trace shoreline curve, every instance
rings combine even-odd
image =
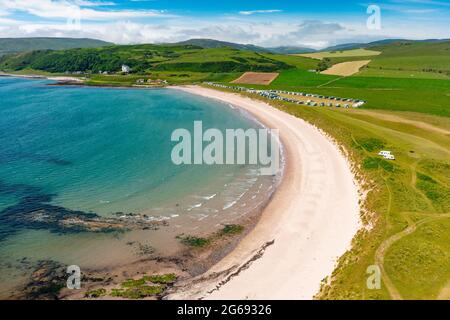
[[[338,259],[349,249],[353,238],[361,227],[358,186],[348,161],[334,142],[314,126],[301,119],[273,107],[266,103],[235,94],[197,86],[177,86],[170,88],[228,103],[245,110],[269,128],[279,129],[281,141],[284,149],[285,163],[284,174],[277,189],[264,210],[259,221],[251,232],[242,239],[235,249],[202,275],[177,285],[167,299],[312,299],[319,290],[322,280],[334,271]]]

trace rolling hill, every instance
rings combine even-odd
[[[314,52],[317,50],[306,47],[298,46],[289,46],[267,47],[263,47],[250,44],[242,44],[222,41],[210,39],[191,39],[189,40],[180,42],[168,45],[192,45],[201,47],[206,49],[227,47],[240,50],[248,51],[252,51],[260,53],[290,54],[297,53],[305,53]]]
[[[200,72],[212,72],[216,73],[225,72],[266,71],[277,71],[292,68],[290,64],[274,59],[269,55],[265,55],[252,51],[244,51],[227,47],[205,49],[194,45],[157,45],[148,44],[144,45],[111,46],[98,48],[60,50],[56,51],[50,50],[39,50],[0,57],[0,69],[7,71],[17,71],[25,68],[55,73],[72,72],[79,71],[97,73],[101,71],[116,72],[121,70],[122,64],[129,65],[135,73],[155,71],[177,71]]]
[[[171,44],[167,44],[165,45],[183,46],[188,45],[197,46],[205,49],[222,48],[227,47],[239,50],[251,51],[263,53],[261,52],[271,52],[268,49],[250,44],[241,44],[210,39],[191,39],[189,40],[183,41]]]
[[[450,41],[445,42],[437,41],[423,42],[402,41],[371,48],[374,50],[382,51],[382,54],[371,62],[371,67],[404,70],[439,72],[450,73]]]
[[[107,46],[113,44],[104,41],[85,38],[61,38],[41,37],[39,38],[0,38],[0,56],[7,54],[37,50],[59,50],[77,48],[93,48]]]
[[[433,43],[446,42],[450,41],[450,39],[434,39],[418,40],[396,39],[386,39],[365,43],[346,43],[328,47],[317,51],[319,52],[328,51],[340,51],[356,49],[365,48],[369,48],[383,46],[401,42],[422,43]]]
[[[316,52],[316,50],[311,48],[306,47],[294,46],[281,46],[279,47],[273,47],[267,48],[270,52],[280,54],[292,54],[305,53],[309,53]]]

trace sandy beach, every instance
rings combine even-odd
[[[67,76],[52,76],[38,75],[18,74],[0,72],[0,76],[9,77],[23,78],[32,79],[46,79],[61,82],[66,82],[83,83],[83,80],[79,78],[75,77]]]
[[[268,127],[280,130],[280,136],[284,147],[286,164],[284,178],[269,204],[264,210],[260,220],[254,229],[245,237],[235,249],[206,273],[196,279],[179,284],[174,293],[168,296],[169,299],[311,299],[319,291],[321,281],[332,273],[338,259],[350,248],[352,239],[360,227],[360,215],[358,187],[346,158],[335,144],[315,127],[300,119],[272,107],[265,103],[235,94],[194,86],[186,86],[175,89],[210,98],[217,99],[244,109],[252,114]]]

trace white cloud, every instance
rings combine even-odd
[[[262,14],[273,13],[279,13],[284,11],[280,10],[273,9],[271,10],[260,10],[244,11],[240,11],[239,14],[244,15]]]
[[[39,36],[60,37],[87,37],[100,39],[120,44],[173,42],[196,38],[209,38],[231,42],[246,43],[269,47],[280,46],[304,46],[318,48],[348,42],[368,42],[385,38],[449,38],[448,22],[437,22],[422,24],[418,29],[416,21],[404,21],[383,19],[382,30],[367,30],[365,18],[358,21],[354,19],[347,19],[343,21],[306,20],[300,16],[285,15],[281,18],[265,19],[250,14],[239,14],[208,17],[191,17],[185,16],[181,19],[170,15],[163,11],[115,10],[107,10],[102,7],[107,5],[114,9],[113,2],[108,1],[78,0],[26,0],[0,0],[0,33],[2,37],[35,37]],[[77,1],[86,5],[81,8],[81,27],[76,30],[66,24],[65,20]],[[12,12],[26,12],[41,18],[31,22],[14,20]],[[163,17],[166,19],[135,19],[143,17]],[[279,10],[259,10],[268,13]]]
[[[6,18],[2,18],[0,13],[0,25],[15,25],[24,24],[24,22],[22,21]]]
[[[117,5],[113,2],[96,1],[80,0],[73,0],[73,3],[78,6],[90,7],[107,6],[114,6]]]
[[[442,29],[440,35],[433,31],[433,26],[423,27],[419,30],[407,24],[403,25],[385,23],[382,30],[374,31],[369,31],[364,24],[327,22],[316,20],[308,20],[298,23],[285,21],[265,22],[233,21],[221,20],[216,22],[191,18],[184,19],[173,19],[158,23],[147,24],[124,20],[115,22],[95,23],[82,23],[80,30],[74,30],[64,23],[15,23],[6,23],[3,27],[0,19],[0,32],[3,37],[34,37],[38,36],[61,37],[86,37],[100,39],[120,44],[173,42],[185,40],[191,38],[209,38],[232,42],[247,43],[269,47],[289,45],[290,46],[304,46],[318,49],[332,45],[351,42],[368,42],[388,38],[409,38],[414,39],[434,37],[447,38],[446,29]]]
[[[396,3],[415,4],[431,5],[438,6],[450,6],[450,3],[441,1],[429,0],[392,0],[390,1]]]
[[[439,10],[437,9],[406,9],[402,12],[413,14],[425,14],[439,12]]]
[[[130,21],[123,21],[103,23],[82,23],[80,30],[74,30],[65,24],[34,23],[22,24],[15,26],[8,26],[3,29],[2,36],[17,37],[51,36],[88,37],[96,38],[121,44],[136,43],[150,43],[173,42],[185,40],[191,38],[209,38],[233,42],[261,44],[269,44],[272,38],[282,39],[287,32],[294,32],[297,26],[284,23],[255,23],[233,22],[225,21],[214,23],[204,20],[198,20],[186,18],[182,20],[176,19],[172,19],[166,23],[154,24],[147,24]]]
[[[20,12],[25,12],[32,15],[43,18],[69,18],[76,14],[80,16],[82,20],[105,20],[124,19],[152,17],[172,17],[163,11],[159,10],[103,10],[93,9],[93,7],[102,6],[111,6],[115,4],[112,2],[107,2],[79,0],[74,0],[70,1],[66,0],[59,0],[55,1],[49,0],[29,0],[25,1],[21,0],[0,0],[0,5],[4,11],[11,13],[19,11]]]

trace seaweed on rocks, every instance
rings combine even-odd
[[[73,210],[63,207],[51,204],[55,194],[44,194],[40,188],[23,184],[7,184],[0,181],[0,194],[7,194],[12,195],[20,199],[17,203],[0,211],[0,241],[24,229],[39,230],[43,229],[58,234],[88,232],[104,233],[121,232],[133,229],[152,230],[157,230],[162,226],[168,226],[168,221],[158,221],[150,219],[145,215],[130,213],[124,214],[120,212],[116,213],[113,217],[103,217],[95,213]]]
[[[67,276],[65,266],[53,260],[39,260],[37,263],[27,283],[21,291],[24,299],[30,300],[54,300],[58,299],[60,290],[66,286]]]
[[[108,219],[101,217],[95,213],[71,210],[66,208],[49,204],[54,195],[48,194],[29,195],[24,197],[16,204],[7,208],[0,212],[0,224],[2,227],[0,230],[0,240],[22,229],[44,229],[56,233],[97,232],[108,232],[124,230],[125,226],[118,221],[113,219]]]

